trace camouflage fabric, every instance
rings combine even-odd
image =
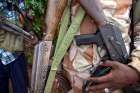
[[[0,48],[3,48],[9,51],[23,51],[23,46],[24,48],[23,41],[23,37],[22,36],[18,36],[14,34],[7,31],[1,30],[0,31]]]
[[[18,36],[8,31],[4,31],[4,30],[0,28],[0,48],[3,48],[9,51],[23,51],[23,38],[22,36]],[[16,25],[21,26],[22,24],[20,22],[19,17],[19,13],[17,12],[15,12],[17,11],[13,9],[12,6],[9,6],[8,8],[8,4],[10,4],[5,2],[7,1],[0,1],[1,6],[0,15],[0,16],[6,20],[10,21],[11,22]],[[23,4],[20,2],[19,6],[20,8],[21,10],[22,8],[20,4]],[[2,6],[5,4],[7,6]],[[16,0],[15,2],[17,2]]]
[[[72,89],[68,92],[71,93],[81,93],[82,85],[83,80],[89,77],[90,76],[89,71],[93,64],[94,64],[100,61],[101,57],[107,52],[101,48],[96,46],[97,45],[93,45],[79,46],[81,47],[76,46],[75,42],[72,43],[67,55],[64,57],[63,66],[63,67],[66,72],[67,77],[71,83]],[[103,9],[103,11],[108,21],[110,21],[118,25],[118,26],[121,30],[128,53],[130,53],[130,48],[129,43],[130,45],[131,40],[128,33],[131,21],[130,20],[129,16],[132,3],[132,0],[98,0],[101,5]],[[140,71],[140,36],[139,32],[140,26],[138,27],[136,26],[135,30],[137,29],[138,31],[136,35],[135,36],[135,47],[136,47],[133,51],[131,55],[132,55],[132,62],[128,65],[131,65],[139,71]],[[78,33],[76,34],[87,34],[94,33],[96,30],[97,26],[92,18],[91,18],[87,15],[81,24],[81,26]],[[124,93],[120,90],[112,93]],[[75,4],[72,6],[74,7],[77,5]],[[74,12],[74,8],[72,8],[73,10]]]

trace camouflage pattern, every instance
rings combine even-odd
[[[23,41],[23,37],[21,36],[16,35],[7,31],[5,31],[1,29],[0,30],[0,48],[3,48],[9,51],[23,51],[23,46],[24,48]]]
[[[90,76],[89,71],[92,66],[99,62],[101,58],[106,52],[106,51],[101,48],[96,46],[97,45],[92,45],[76,46],[74,40],[67,54],[64,58],[63,65],[63,67],[69,80],[71,84],[72,88],[69,92],[70,93],[81,93],[82,84],[83,80],[89,77]],[[130,11],[132,4],[132,0],[98,0],[101,5],[103,9],[103,11],[106,17],[107,21],[111,22],[119,27],[121,30],[128,53],[129,55],[130,53],[130,48],[129,43],[130,45],[131,40],[128,33],[130,25],[131,22],[129,17]],[[129,65],[133,66],[135,68],[139,71],[140,71],[140,35],[139,31],[140,27],[140,23],[139,26],[135,26],[135,30],[139,30],[135,32],[135,41],[134,39],[135,48],[132,52],[132,61]],[[76,34],[84,34],[95,33],[97,26],[92,18],[91,18],[87,15],[81,24],[81,26],[78,33]],[[124,93],[121,91],[122,90],[113,92],[114,93]],[[75,7],[76,3],[72,6]],[[73,10],[71,11],[74,11],[74,8],[72,8]]]
[[[4,30],[0,28],[0,48],[3,48],[9,51],[23,51],[23,46],[24,48],[23,41],[23,37],[21,36],[19,36],[5,30],[4,32]],[[7,6],[6,6],[2,6],[5,5],[2,3],[6,3],[4,4],[6,5],[7,5],[7,3],[0,0],[0,2],[1,6],[2,4],[1,9],[3,9],[3,11],[0,11],[0,16],[1,20],[4,19],[2,20],[7,20],[12,23],[18,26],[21,26],[22,25],[19,19],[19,13],[15,11],[12,7],[12,5],[10,8],[10,5],[7,9]],[[23,10],[23,6],[20,5],[24,4],[22,2],[22,0],[21,1],[19,4],[20,9]],[[14,1],[17,2],[17,1],[18,0]]]

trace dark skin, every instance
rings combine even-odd
[[[109,88],[111,91],[115,91],[114,90],[122,88],[131,84],[132,84],[136,83],[139,79],[139,76],[136,70],[128,66],[116,61],[115,62],[113,61],[108,61],[104,62],[105,67],[106,66],[108,66],[112,67],[112,68],[111,72],[103,76],[99,77],[90,77],[89,80],[94,81],[98,83],[101,83],[93,86],[89,86],[88,89],[90,92],[94,91],[94,93],[99,93],[103,92],[105,88]],[[102,14],[102,10],[98,5],[98,4],[97,0],[79,0],[78,2],[80,3],[90,16],[94,19],[98,26],[101,26],[105,24],[105,20],[106,20],[104,17],[103,12]]]
[[[114,90],[122,88],[128,85],[136,83],[139,79],[139,77],[137,71],[133,69],[126,65],[119,63],[121,62],[111,61],[106,61],[103,65],[107,66],[112,67],[111,73],[110,71],[108,74],[107,74],[103,76],[99,77],[90,77],[89,80],[94,81],[98,83],[100,83],[100,84],[92,86],[89,86],[88,89],[90,91],[94,91],[95,93],[98,92],[100,93],[101,92],[106,88],[108,88],[112,91],[114,91]]]
[[[89,15],[90,16],[94,19],[95,23],[99,26],[105,25],[106,17],[105,19],[104,14],[102,10],[102,9],[99,4],[101,4],[96,0],[78,0],[78,1],[80,4],[86,11]]]

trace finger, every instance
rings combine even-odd
[[[56,88],[60,87],[58,85],[58,79],[55,79],[54,82],[54,87]]]
[[[104,62],[105,67],[106,66],[109,66],[113,68],[114,69],[118,68],[118,62],[114,61],[110,61],[108,60]]]
[[[103,90],[99,90],[89,91],[89,93],[106,93],[104,88]],[[108,93],[112,93],[113,92],[109,90],[110,92]]]
[[[89,81],[96,82],[96,83],[100,83],[111,82],[113,80],[112,77],[112,73],[110,73],[103,76],[99,77],[94,77],[89,79]]]
[[[105,90],[103,89],[107,88],[111,89],[113,85],[112,83],[102,83],[104,84],[92,85],[94,86],[89,86],[88,90],[90,91],[94,91]]]
[[[105,92],[101,90],[99,91],[91,91],[88,93],[105,93]]]
[[[58,82],[56,88],[59,88],[60,84]]]
[[[104,88],[103,90],[102,88],[102,90],[92,90],[88,92],[90,93],[106,93]],[[108,93],[112,93],[116,90],[118,90],[113,88],[108,88],[109,90],[109,92],[106,92]]]

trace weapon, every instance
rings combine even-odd
[[[19,27],[12,23],[5,20],[3,21],[4,20],[0,20],[0,28],[1,28],[12,33],[14,33],[14,34],[23,36],[25,39],[26,40],[31,40],[33,37],[31,34]]]
[[[50,58],[51,60],[52,49],[53,45],[52,44],[54,37],[54,36],[56,33],[58,25],[62,16],[64,10],[67,4],[66,5],[67,1],[68,0],[49,0],[48,3],[46,19],[46,25],[47,29],[46,29],[47,31],[45,32],[47,32],[45,37],[44,40],[39,43],[40,44],[35,46],[37,46],[40,47],[35,49],[39,49],[37,55],[39,56],[36,63],[36,61],[34,61],[33,65],[35,69],[36,70],[32,72],[32,78],[34,78],[31,84],[31,88],[33,89],[30,89],[36,93],[44,93],[45,86],[49,72],[51,63]],[[41,47],[43,48],[40,48]]]
[[[111,24],[105,24],[105,25],[100,27],[95,34],[87,35],[77,35],[75,36],[75,40],[77,45],[83,45],[94,44],[92,43],[96,44],[101,47],[105,49],[107,53],[108,54],[103,57],[102,56],[102,60],[107,60],[105,59],[117,61],[123,63],[123,64],[127,64],[128,62],[128,57],[129,57],[127,52],[125,46],[121,33],[120,29],[116,26]],[[103,67],[99,66],[99,64],[95,66],[94,69],[91,70],[91,77],[94,76],[100,76],[104,75],[110,71],[111,69],[111,67]],[[84,81],[83,89],[83,93],[89,93],[86,91],[86,87],[90,81],[86,81],[88,80]],[[92,84],[96,84],[95,82]]]
[[[56,72],[58,68],[59,64],[60,66],[61,60],[62,60],[64,56],[72,41],[75,34],[78,30],[79,26],[80,28],[80,23],[81,23],[83,18],[84,18],[85,13],[83,9],[80,7],[79,8],[79,9],[69,28],[68,29],[68,30],[63,38],[63,40],[62,40],[60,45],[58,49],[54,55],[51,68],[49,76],[47,82],[45,89],[45,92],[43,93],[51,93],[52,85],[53,87],[53,82],[55,78]]]
[[[34,93],[43,93],[44,91],[45,84],[46,80],[46,76],[48,72],[49,67],[49,63],[48,61],[49,59],[48,55],[49,56],[50,54],[46,51],[49,51],[48,48],[51,49],[50,42],[44,41],[40,42],[35,46],[34,54],[34,58],[33,63],[34,61],[33,66],[31,84],[31,91]],[[44,62],[48,62],[48,63],[46,63]]]
[[[99,0],[79,0],[80,4],[84,7],[87,12],[95,21],[99,27],[99,28],[96,34],[90,35],[86,35],[81,37],[75,36],[75,41],[76,39],[77,45],[81,40],[85,42],[83,44],[87,44],[96,43],[97,45],[101,45],[101,47],[105,47],[103,48],[107,51],[107,55],[103,57],[106,58],[102,60],[106,60],[105,59],[115,60],[126,64],[128,61],[127,62],[128,56],[127,51],[126,51],[124,43],[122,38],[120,29],[114,25],[106,23],[106,19],[102,10],[102,7],[100,7]],[[104,68],[99,66],[100,64],[100,62],[98,62],[93,68],[91,71],[91,76],[100,76],[105,74],[110,71],[111,68],[110,67]],[[84,82],[83,89],[83,93],[89,93],[86,90],[86,88],[89,83],[89,81],[85,80]],[[90,42],[91,40],[95,41],[97,42]],[[93,82],[93,84],[96,84],[96,82]],[[92,40],[91,38],[92,36]],[[81,44],[83,43],[79,43]],[[85,37],[86,36],[86,39]],[[100,38],[97,38],[98,37]]]

